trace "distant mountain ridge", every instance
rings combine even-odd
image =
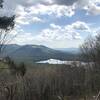
[[[73,53],[76,54],[74,53],[79,53],[80,52],[79,48],[56,48],[56,50],[60,50],[60,51]]]
[[[74,54],[68,52],[64,52],[59,50],[52,49],[48,47],[41,45],[26,45],[22,46],[14,44],[12,45],[6,45],[5,48],[4,52],[4,56],[9,56],[16,61],[24,62],[28,61],[31,62],[35,62],[43,60],[52,59],[66,60],[70,60],[74,59],[75,55],[72,55]]]

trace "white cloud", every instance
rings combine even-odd
[[[16,8],[15,12],[16,10],[16,19],[15,20],[17,24],[26,25],[27,25],[31,23],[44,22],[44,20],[38,17],[37,17],[31,13],[27,11],[28,10],[24,8],[26,7],[20,5]]]
[[[77,21],[71,25],[69,26],[73,28],[71,29],[81,30],[85,30],[89,31],[90,29],[88,25],[84,22],[78,21]]]
[[[75,9],[78,9],[76,8],[80,9],[80,8],[84,9],[84,7],[87,7],[87,10],[88,11],[91,13],[96,14],[100,14],[100,7],[97,5],[100,4],[100,0],[44,0],[46,1],[42,0],[10,0],[10,3],[9,0],[4,0],[4,3],[3,4],[4,8],[2,9],[0,9],[0,15],[2,16],[4,15],[9,16],[14,14],[17,7],[20,5],[26,8],[26,9],[30,9],[28,8],[33,7],[34,10],[30,12],[38,13],[39,12],[43,14],[44,13],[46,13],[50,15],[51,14],[55,14],[57,16],[63,16],[61,15],[69,16],[69,17],[73,15],[74,15],[75,11]],[[86,6],[90,6],[88,7]],[[38,5],[40,6],[37,6]]]
[[[41,3],[45,5],[56,5],[63,6],[61,5],[65,6],[69,7],[67,6],[71,6],[75,5],[75,7],[74,12],[75,10],[76,9],[82,9],[87,8],[84,10],[88,11],[88,13],[95,15],[99,15],[100,13],[100,6],[97,5],[100,4],[100,0],[49,0],[43,1],[43,0],[39,3]],[[38,2],[39,2],[39,1],[38,0]],[[44,2],[45,2],[45,3],[44,4]]]
[[[27,41],[27,44],[31,44],[44,45],[54,48],[58,48],[73,47],[78,47],[80,43],[81,45],[82,41],[83,40],[77,39],[76,38],[79,38],[77,34],[77,37],[74,38],[76,39],[71,40],[67,39],[59,40],[57,41],[56,39],[51,41],[49,37],[47,38],[43,38],[41,35],[35,36],[34,37],[32,33],[22,33],[18,35],[11,43],[15,44],[16,43],[21,45],[25,45]]]
[[[69,7],[65,6],[52,5],[48,6],[39,4],[37,5],[36,5],[28,7],[25,8],[24,6],[20,5],[17,6],[15,11],[16,15],[16,20],[15,20],[17,24],[26,25],[30,24],[31,23],[41,22],[41,23],[45,22],[44,19],[37,17],[41,15],[46,15],[58,17],[66,16],[70,17],[74,15],[74,11],[75,7],[74,5],[72,6],[67,6]]]
[[[31,6],[31,7],[27,9],[30,14],[37,15],[49,15],[50,17],[50,15],[58,17],[65,16],[72,17],[70,16],[74,15],[74,11],[75,7],[74,5],[72,6],[66,6],[52,5],[48,5],[50,6],[45,5],[37,4],[39,5]]]
[[[80,35],[79,31],[82,32],[80,31],[84,32],[83,31],[87,32],[91,32],[89,25],[87,23],[79,21],[77,21],[69,25],[63,26],[55,25],[54,23],[50,24],[50,28],[44,29],[39,33],[41,34],[36,35],[34,38],[35,42],[37,39],[39,43],[40,41],[45,42],[51,42],[54,41],[52,42],[57,41],[65,41],[70,40],[68,41],[78,40],[82,40],[81,33]]]
[[[34,22],[43,22],[45,21],[37,17],[33,17],[32,20]]]
[[[95,5],[97,4],[91,3],[91,5],[89,5],[86,9],[88,12],[89,13],[93,15],[99,15],[100,13],[100,6]]]
[[[2,9],[0,9],[0,16],[11,16],[14,14],[16,14],[16,21],[17,27],[20,27],[20,29],[16,30],[17,29],[13,30],[11,34],[14,35],[18,33],[19,33],[19,36],[15,38],[17,39],[15,41],[22,44],[23,43],[27,43],[25,42],[32,43],[33,41],[36,43],[53,43],[51,44],[55,43],[56,44],[62,42],[61,44],[63,45],[65,41],[71,40],[75,41],[76,39],[77,41],[82,39],[81,35],[80,35],[79,31],[85,31],[89,32],[90,30],[89,26],[86,23],[79,21],[76,22],[71,24],[72,25],[63,26],[52,24],[50,24],[50,28],[45,29],[41,30],[41,31],[38,35],[34,36],[33,35],[32,33],[28,33],[24,32],[23,31],[21,28],[21,25],[28,25],[32,23],[41,23],[45,22],[44,19],[41,18],[42,15],[47,15],[49,16],[61,18],[62,16],[71,17],[75,14],[76,9],[84,9],[90,14],[95,15],[99,15],[100,13],[100,6],[97,4],[100,4],[100,0],[10,0],[10,3],[9,0],[4,0],[4,8]],[[44,2],[45,1],[47,2]]]
[[[13,16],[11,15],[16,14],[16,9],[20,12],[17,12],[17,14],[21,15],[20,16],[25,14],[28,12],[25,12],[25,9],[33,8],[27,13],[31,14],[30,12],[34,13],[34,14],[38,13],[37,14],[41,13],[39,14],[44,14],[42,13],[50,15],[53,14],[57,16],[63,16],[61,15],[70,16],[74,15],[74,6],[70,5],[72,6],[66,6],[62,5],[60,6],[56,4],[54,5],[47,5],[49,6],[41,4],[39,4],[43,1],[41,0],[42,1],[38,0],[37,1],[29,0],[25,0],[27,1],[23,0],[10,0],[10,3],[9,0],[4,0],[3,7],[4,5],[3,9],[0,9],[0,13],[1,11],[0,15],[3,16]],[[50,2],[50,0],[49,1],[45,0],[48,2]]]
[[[59,29],[60,31],[61,27],[59,25],[55,25],[53,22],[51,25],[50,23],[50,27],[54,29]]]
[[[23,16],[16,18],[15,22],[16,20],[16,23],[23,25],[26,25],[30,24],[29,21],[25,18],[27,17],[21,17]]]
[[[28,44],[32,43],[33,39],[33,37],[32,33],[23,33],[23,32],[19,34],[12,40],[14,41],[11,41],[11,43],[16,44],[16,43],[22,45],[26,44],[27,41],[27,45]]]
[[[97,27],[91,30],[92,36],[96,36],[96,35],[100,34],[100,27]]]
[[[62,0],[64,1],[58,0],[30,0],[11,0],[9,3],[9,0],[4,0],[3,7],[4,5],[3,9],[0,9],[0,16],[13,16],[11,15],[16,14],[17,18],[16,16],[16,21],[18,24],[27,25],[33,22],[33,23],[40,22],[46,22],[42,19],[37,17],[40,15],[47,15],[56,17],[60,17],[64,16],[71,17],[75,14],[75,10],[78,9],[85,9],[89,13],[95,15],[99,15],[100,13],[100,6],[97,5],[100,4],[100,1],[98,0]]]
[[[50,24],[50,28],[45,29],[41,30],[41,32],[36,35],[34,35],[31,33],[26,33],[23,31],[19,32],[21,33],[19,34],[18,35],[14,40],[14,41],[11,42],[21,44],[26,44],[27,41],[27,44],[47,44],[45,45],[49,44],[47,45],[51,44],[50,45],[55,43],[57,44],[58,42],[60,46],[65,44],[64,42],[73,41],[81,41],[82,39],[81,35],[79,35],[81,34],[77,32],[73,26],[74,23],[70,25],[63,26],[55,25],[54,23]]]
[[[70,25],[64,26],[62,26],[56,25],[52,23],[51,25],[50,23],[50,28],[45,29],[40,32],[40,34],[35,36],[35,39],[42,41],[46,41],[44,42],[49,41],[60,41],[66,40],[70,39],[68,40],[81,39],[82,38],[80,34],[80,33],[77,32],[77,29],[80,30],[84,31],[83,30],[85,31],[89,29],[89,27],[84,23],[83,25],[83,22],[76,22]]]

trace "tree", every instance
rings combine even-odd
[[[24,63],[20,63],[20,65],[18,66],[15,64],[13,60],[9,57],[5,57],[6,63],[7,63],[12,74],[16,74],[22,76],[20,77],[24,77],[24,76],[26,73],[26,67]]]
[[[91,61],[95,61],[95,49],[94,51],[95,45],[95,39],[91,36],[89,36],[81,46],[80,49],[81,53],[81,57],[83,57],[87,62]]]
[[[91,36],[85,40],[84,44],[81,46],[81,54],[84,59],[88,62],[88,65],[86,69],[86,76],[84,77],[86,77],[85,81],[88,83],[86,83],[88,87],[86,88],[91,92],[95,91],[96,92],[100,91],[100,85],[99,87],[100,81],[100,34],[99,34],[94,37]]]
[[[100,34],[99,34],[93,38],[92,36],[88,37],[85,41],[83,45],[81,47],[81,53],[82,57],[83,57],[88,61],[93,62],[95,64],[97,65],[95,66],[100,65]]]
[[[1,53],[4,47],[4,44],[6,44],[11,40],[8,39],[10,31],[14,28],[14,23],[15,25],[14,18],[15,20],[15,15],[11,15],[13,16],[8,17],[10,16],[0,16],[0,53]],[[4,8],[3,7],[3,0],[0,0],[0,9]]]
[[[3,7],[2,2],[3,4],[3,0],[0,0],[0,8],[2,8]]]
[[[23,77],[25,75],[26,71],[26,67],[24,63],[21,63],[18,69],[21,76]]]

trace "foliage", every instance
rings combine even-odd
[[[91,88],[92,80],[90,77],[86,77],[88,78],[86,79],[85,75],[92,73],[92,71],[88,71],[88,69],[84,68],[89,66],[86,66],[85,67],[81,65],[78,68],[76,64],[74,64],[73,67],[68,65],[56,65],[40,64],[36,64],[33,66],[28,65],[27,68],[27,72],[26,70],[23,63],[18,66],[17,64],[18,68],[19,69],[24,69],[20,71],[23,73],[24,71],[25,73],[25,75],[20,74],[16,74],[21,76],[17,76],[13,74],[8,73],[8,78],[5,79],[5,77],[3,80],[5,84],[6,87],[13,91],[10,95],[8,90],[7,92],[6,90],[7,95],[9,95],[10,100],[11,100],[12,97],[12,100],[34,100],[32,99],[39,100],[61,100],[65,99],[65,100],[69,98],[77,98],[77,100],[79,100],[79,98],[82,98],[88,96],[90,92],[95,94],[96,92],[97,94],[97,84],[96,86],[95,84],[93,89]],[[6,95],[3,89],[3,97],[0,94],[0,99],[1,97],[4,99],[2,100],[7,100],[4,96]],[[6,74],[7,76],[7,72],[6,71],[4,75],[2,75],[3,78]],[[95,72],[93,76],[96,77],[96,76]],[[88,84],[90,87],[88,88],[87,89]],[[100,86],[98,85],[99,86],[98,88],[100,88]],[[20,72],[19,71],[19,70],[16,71]],[[1,87],[3,88],[3,86]],[[16,91],[15,89],[16,87]],[[1,72],[0,74],[1,75]],[[1,80],[1,77],[0,78]],[[91,89],[91,92],[90,90]]]
[[[0,8],[2,8],[3,7],[2,2],[3,4],[3,0],[0,0]]]
[[[4,16],[2,17],[0,17],[0,29],[3,29],[7,31],[11,29],[13,29],[14,25],[14,22],[15,16],[8,17]]]

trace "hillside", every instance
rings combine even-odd
[[[20,45],[14,44],[7,44],[9,45],[5,45],[4,48],[3,52],[2,53],[3,56],[7,56],[14,51],[21,47]]]
[[[34,62],[43,60],[52,59],[67,60],[74,60],[75,55],[71,53],[67,52],[64,52],[59,50],[55,50],[42,45],[26,45],[22,46],[16,45],[8,45],[7,47],[6,45],[5,52],[4,54],[9,56],[16,61],[20,62],[24,61],[23,62],[29,61],[27,62]]]

